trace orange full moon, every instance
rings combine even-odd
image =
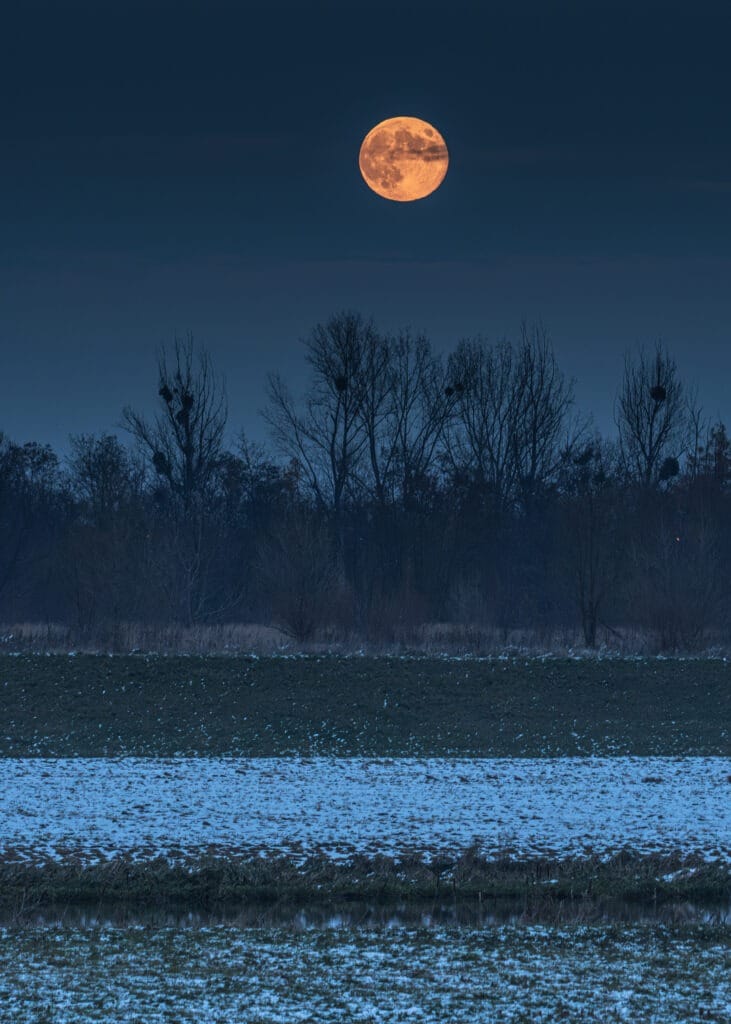
[[[360,148],[359,165],[362,176],[369,187],[380,196],[393,201],[406,202],[424,198],[436,190],[443,181],[448,169],[449,158],[445,141],[437,129],[427,122],[415,117],[398,116],[382,121],[369,131]]]

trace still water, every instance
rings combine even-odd
[[[412,928],[462,927],[468,929],[487,929],[504,925],[563,924],[731,924],[731,903],[672,902],[658,905],[612,900],[560,900],[535,903],[512,900],[485,900],[480,903],[442,901],[406,903],[382,903],[350,901],[300,905],[290,903],[244,904],[223,905],[213,910],[197,909],[172,904],[141,908],[100,903],[81,905],[49,905],[42,908],[17,911],[0,910],[0,926],[67,927],[94,928],[103,926],[195,929],[223,924],[235,928],[287,928],[295,932],[315,929]]]

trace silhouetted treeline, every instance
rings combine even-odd
[[[731,587],[731,446],[723,423],[710,424],[663,345],[627,356],[614,384],[617,437],[602,439],[575,410],[572,383],[562,374],[544,327],[523,325],[516,340],[491,344],[480,338],[460,341],[445,360],[434,354],[427,338],[406,332],[387,337],[357,313],[344,312],[315,327],[305,342],[310,384],[301,401],[294,400],[282,375],[271,374],[262,413],[270,429],[271,450],[241,440],[227,446],[228,402],[208,355],[188,337],[161,354],[157,370],[158,412],[153,421],[125,408],[121,435],[72,436],[70,454],[63,462],[49,447],[0,438],[0,622],[66,622],[79,639],[113,638],[120,623],[274,623],[301,642],[321,636],[389,641],[426,622],[490,627],[506,640],[517,629],[545,638],[574,630],[589,647],[641,630],[662,650],[690,649],[729,640]]]

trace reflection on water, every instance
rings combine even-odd
[[[101,904],[90,906],[49,905],[41,909],[0,910],[0,926],[12,925],[93,928],[102,926],[168,928],[196,928],[223,925],[242,928],[285,928],[295,931],[331,928],[339,929],[461,927],[475,929],[507,924],[563,923],[608,924],[633,923],[731,923],[731,904],[671,903],[657,906],[618,901],[585,899],[532,903],[521,900],[483,900],[480,904],[443,901],[411,903],[337,902],[321,904],[248,904],[224,905],[212,911],[167,905],[151,909]]]

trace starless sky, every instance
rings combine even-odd
[[[124,404],[150,411],[156,402],[156,351],[190,329],[226,379],[232,436],[242,427],[257,440],[267,436],[259,417],[268,370],[280,370],[298,393],[306,380],[301,339],[315,323],[346,307],[372,314],[381,328],[424,330],[442,352],[464,336],[515,337],[522,318],[544,320],[562,366],[576,380],[578,404],[609,434],[625,349],[664,340],[710,416],[731,419],[731,4],[642,0],[501,0],[497,2],[244,2],[21,0],[2,7],[0,33],[0,428],[17,441],[36,439],[64,448],[69,432],[116,430]],[[375,123],[398,113],[425,118],[444,135],[452,162],[441,189],[418,203],[392,203],[369,192],[356,162],[361,139]]]

